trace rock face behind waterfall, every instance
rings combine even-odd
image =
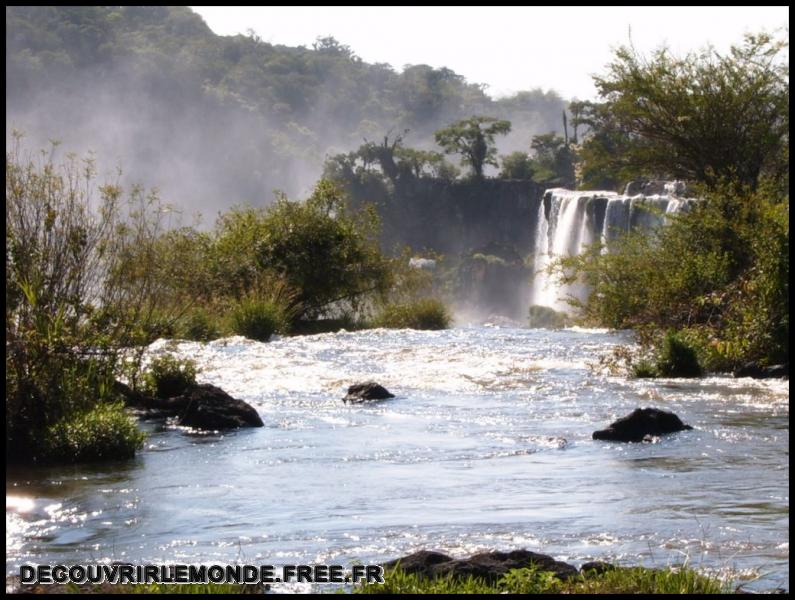
[[[678,416],[671,412],[650,408],[638,408],[629,415],[617,420],[604,430],[595,431],[592,436],[594,440],[603,440],[627,442],[642,442],[650,436],[657,436],[684,430],[689,430],[693,428],[683,423]]]

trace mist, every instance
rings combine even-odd
[[[8,146],[12,130],[22,130],[28,150],[47,148],[51,139],[62,142],[57,152],[94,153],[101,180],[122,170],[121,184],[126,187],[135,184],[157,189],[162,200],[180,209],[187,216],[202,215],[202,227],[212,225],[217,214],[237,204],[261,206],[271,203],[276,189],[295,199],[306,196],[319,178],[327,155],[354,150],[366,140],[380,141],[384,135],[409,130],[403,141],[407,146],[439,150],[432,137],[435,131],[458,119],[480,114],[511,120],[513,131],[497,141],[499,154],[529,150],[532,135],[562,130],[561,113],[567,103],[552,91],[534,90],[494,101],[477,86],[450,71],[417,64],[398,73],[388,65],[369,65],[360,61],[352,49],[333,41],[313,49],[272,46],[255,38],[215,36],[189,9],[153,7],[161,12],[134,14],[136,19],[180,19],[182,48],[173,55],[112,44],[123,36],[102,31],[96,52],[69,55],[68,42],[46,46],[35,36],[7,23],[7,81],[6,138]],[[263,59],[270,60],[280,78],[257,73]],[[239,71],[219,67],[210,59],[219,55]],[[38,18],[35,7],[20,13],[29,21]],[[63,9],[51,8],[50,12],[61,19]],[[351,104],[350,98],[361,98],[361,104]]]

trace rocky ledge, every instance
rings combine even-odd
[[[137,410],[147,417],[176,417],[179,425],[208,430],[217,430],[246,427],[260,427],[265,426],[256,410],[246,402],[233,398],[222,389],[210,384],[201,384],[189,387],[177,396],[166,398],[157,398],[132,389],[117,381],[116,389],[124,398],[127,406]]]

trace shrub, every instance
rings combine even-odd
[[[570,319],[566,314],[545,306],[538,305],[534,305],[529,307],[529,327],[534,328],[551,328],[556,329],[565,327],[570,324]]]
[[[144,376],[144,384],[148,392],[160,398],[170,398],[182,394],[186,388],[196,385],[196,378],[197,370],[195,362],[189,359],[179,359],[170,355],[155,358],[151,363],[147,372]]]
[[[657,370],[660,375],[670,377],[697,377],[701,375],[702,371],[695,348],[691,345],[680,335],[674,332],[668,332],[663,340],[657,364]]]
[[[133,353],[133,363],[139,365],[144,346],[163,325],[164,287],[152,261],[155,243],[164,224],[164,212],[156,194],[147,194],[139,187],[133,187],[126,200],[121,188],[113,182],[98,186],[93,162],[70,155],[60,164],[53,161],[54,149],[37,159],[23,153],[21,135],[13,132],[14,141],[6,156],[6,424],[8,460],[26,462],[42,454],[41,444],[52,426],[80,418],[101,402],[109,399],[113,380],[120,370],[123,357]]]
[[[378,221],[374,212],[365,210],[353,217],[345,208],[345,197],[339,189],[329,182],[321,180],[306,202],[293,202],[282,196],[267,209],[237,209],[224,215],[218,225],[216,248],[220,267],[236,280],[249,282],[248,291],[262,273],[271,273],[283,279],[296,294],[296,310],[291,319],[308,319],[323,316],[330,308],[343,304],[356,310],[370,294],[386,291],[390,283],[389,261],[381,254],[377,240]]]
[[[197,341],[209,341],[217,338],[221,336],[221,328],[216,317],[210,314],[208,310],[202,307],[198,307],[193,309],[180,319],[177,325],[176,334],[180,338]]]
[[[142,445],[145,436],[137,427],[134,420],[126,414],[121,402],[107,403],[103,402],[84,412],[67,417],[52,425],[46,431],[42,446],[41,459],[45,462],[85,462],[131,458]]]
[[[250,296],[240,300],[230,315],[232,329],[235,333],[257,341],[267,342],[275,332],[284,330],[286,326],[286,319],[284,307],[271,299],[260,299],[255,296]]]
[[[429,330],[438,330],[448,328],[452,319],[448,309],[440,300],[433,298],[426,298],[398,304],[386,304],[373,321],[375,327],[420,329]]]
[[[632,365],[630,370],[632,377],[639,378],[653,378],[658,376],[658,370],[656,365],[651,360],[643,359]]]

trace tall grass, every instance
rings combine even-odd
[[[421,298],[423,299],[385,305],[373,320],[373,325],[377,327],[394,328],[405,328],[425,330],[437,330],[449,328],[452,318],[449,311],[442,301],[435,298]]]

